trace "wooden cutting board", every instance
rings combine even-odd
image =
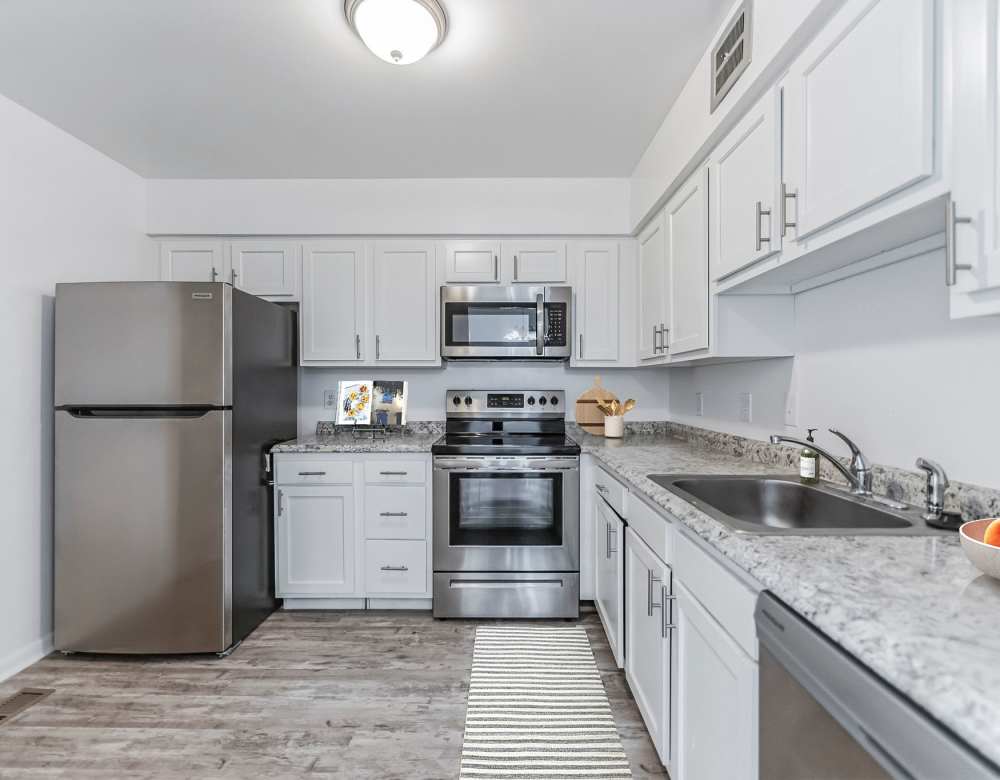
[[[600,436],[604,436],[604,415],[597,406],[597,400],[607,401],[618,400],[615,395],[602,386],[600,376],[595,376],[594,385],[582,393],[575,403],[575,420],[586,432]]]

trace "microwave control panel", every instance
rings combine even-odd
[[[566,304],[560,303],[551,303],[546,305],[546,311],[547,327],[544,342],[546,346],[566,346],[566,313],[567,309]]]

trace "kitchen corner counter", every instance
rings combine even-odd
[[[1000,662],[1000,582],[978,572],[963,556],[957,534],[907,537],[851,536],[756,536],[736,533],[645,477],[651,473],[744,474],[795,473],[789,462],[776,462],[763,453],[766,443],[751,443],[749,447],[729,447],[722,434],[712,447],[678,438],[668,427],[611,441],[586,433],[575,426],[570,435],[607,470],[629,484],[630,488],[674,518],[677,522],[812,623],[828,637],[996,763],[1000,764]]]
[[[441,429],[436,427],[421,427],[411,431],[395,432],[387,438],[374,439],[368,438],[355,438],[350,431],[341,431],[301,437],[275,445],[271,449],[272,454],[293,453],[430,453],[431,447],[442,435]]]

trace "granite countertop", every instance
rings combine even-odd
[[[387,438],[372,439],[368,438],[355,438],[352,431],[321,426],[319,433],[283,442],[272,447],[271,453],[430,453],[432,444],[443,435],[443,425],[418,423],[401,429],[394,429]]]
[[[736,533],[645,477],[651,473],[740,474],[795,472],[757,459],[695,444],[665,433],[631,435],[622,440],[608,440],[574,429],[570,435],[608,470],[626,482],[815,625],[831,639],[995,762],[1000,761],[1000,582],[978,572],[964,557],[956,534],[917,537],[837,536],[812,537],[754,536]]]

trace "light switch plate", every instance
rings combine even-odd
[[[338,399],[338,390],[324,390],[323,399],[323,404],[324,408],[329,409],[336,408]]]
[[[745,423],[752,423],[752,393],[748,392],[740,393],[740,420]]]

